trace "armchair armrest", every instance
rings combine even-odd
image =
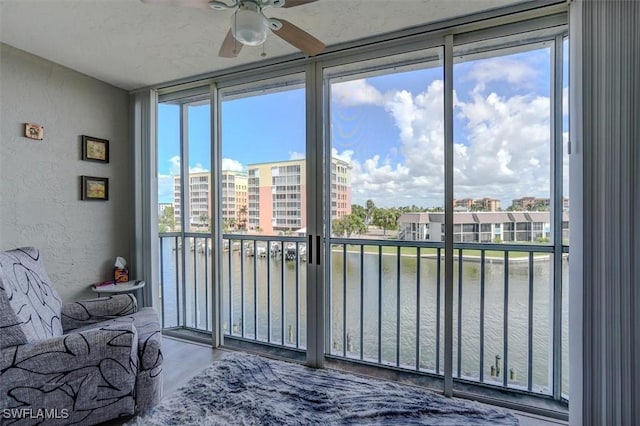
[[[67,304],[63,305],[61,313],[62,327],[65,332],[78,328],[93,324],[118,317],[132,314],[137,312],[137,301],[134,295],[130,294],[121,294],[107,297],[96,298]]]
[[[95,411],[104,412],[106,407],[116,407],[124,412],[133,412],[134,402],[133,398],[138,364],[138,341],[137,330],[133,324],[117,324],[111,326],[79,332],[21,345],[7,347],[0,350],[0,406],[8,408],[55,409],[60,414],[69,416],[66,422],[73,423],[81,420]]]

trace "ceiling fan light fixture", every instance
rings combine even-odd
[[[239,8],[234,14],[231,19],[231,28],[234,38],[244,45],[255,46],[263,44],[267,37],[267,24],[262,14],[257,10],[257,6],[252,3],[247,2],[244,6]]]

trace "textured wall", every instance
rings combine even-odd
[[[39,247],[54,286],[66,301],[94,295],[87,290],[90,283],[109,278],[115,255],[130,257],[130,177],[129,106],[128,94],[122,90],[4,44],[0,46],[0,250],[30,245]],[[84,134],[109,140],[110,160],[108,164],[82,161],[80,136]],[[109,177],[109,201],[80,201],[80,175]],[[45,127],[43,142],[22,137],[24,122],[37,123]]]

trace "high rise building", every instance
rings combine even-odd
[[[248,217],[248,177],[246,173],[236,173],[234,180],[236,199],[236,207],[235,211],[236,225],[236,229],[247,229]]]
[[[296,231],[306,226],[306,163],[304,159],[255,164],[248,165],[248,172],[221,171],[221,220],[226,231],[245,229],[272,234]],[[204,230],[208,228],[212,214],[210,171],[189,174],[189,190],[185,204],[189,210],[189,230]],[[350,167],[348,163],[333,157],[331,177],[331,219],[340,218],[351,213]],[[176,223],[180,223],[182,190],[180,176],[174,176],[174,208]]]
[[[248,229],[261,231],[267,234],[271,234],[283,232],[294,232],[306,226],[306,164],[305,159],[299,159],[279,162],[252,164],[248,165]],[[342,217],[351,213],[351,191],[349,175],[350,167],[348,163],[334,157],[332,161],[331,184],[331,219]]]
[[[248,165],[248,221],[249,229],[261,231],[267,234],[271,234],[281,232],[294,231],[303,227],[306,222],[306,164],[304,159]]]
[[[207,171],[203,172],[189,173],[189,183],[188,198],[185,205],[188,209],[187,222],[188,229],[194,231],[201,230],[205,230],[209,227],[211,214],[211,199],[210,172]],[[182,193],[182,188],[180,176],[174,176],[174,212],[176,220],[176,224],[180,223],[182,213],[180,209]]]
[[[346,162],[333,157],[332,161],[331,174],[331,219],[341,218],[351,213],[351,198],[350,175],[350,165]]]
[[[246,173],[230,171],[222,171],[221,182],[221,218],[225,226],[234,230],[240,228],[243,222],[243,211],[246,212],[247,206],[247,177]],[[189,175],[189,185],[188,198],[185,204],[189,208],[188,222],[189,230],[204,230],[209,228],[212,212],[210,171],[191,173]],[[180,210],[182,191],[180,176],[174,176],[174,211],[176,223],[180,223],[181,212]],[[246,213],[244,216],[246,221]]]
[[[244,224],[246,227],[246,220],[243,221],[242,212],[246,212],[247,206],[247,174],[242,172],[228,171],[223,170],[221,174],[221,217],[223,221],[223,229],[231,230],[242,229]]]

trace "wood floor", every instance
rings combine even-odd
[[[174,338],[164,336],[162,350],[164,359],[163,362],[163,396],[166,397],[185,384],[193,377],[199,373],[212,363],[220,358],[224,351],[210,348],[211,346],[195,343],[185,341]]]
[[[212,363],[223,357],[227,351],[223,349],[213,349],[207,345],[190,342],[170,337],[163,336],[163,349],[164,361],[163,365],[164,381],[163,394],[165,398],[182,386]],[[568,423],[520,412],[512,411],[518,417],[521,426],[548,426],[567,425]],[[119,420],[105,423],[101,426],[117,426],[124,424],[127,420]]]

